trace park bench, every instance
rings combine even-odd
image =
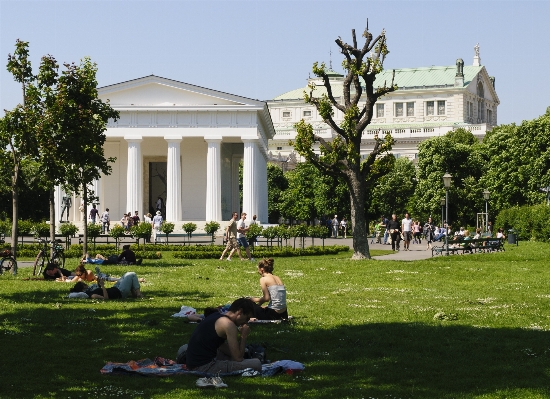
[[[462,237],[458,237],[455,239],[454,238],[448,242],[449,247],[447,251],[451,254],[462,253],[460,254],[469,253],[504,251],[504,238],[485,237],[474,239],[470,239],[466,240]],[[432,257],[435,255],[440,255],[447,252],[445,245],[432,248]]]

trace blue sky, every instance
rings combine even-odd
[[[289,1],[209,1],[131,1],[50,1],[0,0],[0,110],[13,108],[21,99],[21,89],[5,68],[8,53],[13,53],[15,39],[29,41],[33,66],[38,67],[41,55],[51,54],[60,62],[76,62],[88,55],[98,64],[98,85],[104,86],[152,74],[251,98],[265,100],[304,85],[314,61],[328,61],[331,49],[334,69],[340,70],[341,56],[334,41],[339,36],[351,42],[351,28],[362,34],[368,17],[370,30],[374,35],[386,28],[390,52],[385,64],[386,69],[438,65],[454,65],[457,58],[462,58],[467,65],[472,64],[475,43],[480,45],[481,62],[496,79],[496,89],[501,102],[498,111],[498,123],[516,123],[542,115],[550,104],[549,54],[547,42],[550,38],[550,1],[390,1],[346,0],[316,1],[299,0]]]

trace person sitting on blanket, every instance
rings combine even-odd
[[[65,281],[75,274],[66,269],[58,267],[57,263],[51,262],[47,264],[47,265],[43,273],[44,280],[57,281]]]
[[[259,320],[277,320],[288,319],[286,296],[286,289],[282,281],[279,277],[272,274],[274,260],[270,258],[268,259],[262,259],[258,265],[258,272],[261,276],[260,281],[263,297],[252,297],[250,298],[255,304],[255,313],[254,317]],[[259,305],[266,302],[269,302],[267,306],[263,307]]]
[[[69,298],[81,298],[104,299],[124,299],[131,295],[137,298],[143,298],[138,278],[135,272],[127,272],[117,281],[113,287],[109,288],[105,288],[105,280],[100,278],[98,280],[98,288],[92,289],[82,281],[75,284],[75,285],[70,291]]]
[[[225,373],[251,368],[257,371],[261,371],[261,363],[259,359],[244,359],[245,350],[247,338],[250,332],[250,327],[246,324],[254,314],[254,303],[248,298],[239,298],[232,303],[227,313],[222,315],[218,312],[212,314],[205,318],[194,331],[188,344],[185,359],[185,363],[188,369],[212,374]],[[238,337],[240,329],[240,342]]]

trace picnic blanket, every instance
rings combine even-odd
[[[190,370],[183,364],[178,364],[172,360],[159,357],[155,357],[154,360],[145,359],[134,361],[133,360],[123,363],[108,362],[100,371],[103,374],[115,374],[119,375],[123,374],[161,377],[179,375],[193,375],[203,377],[215,376],[213,374]],[[250,376],[255,376],[259,375],[266,377],[291,370],[303,370],[304,366],[300,363],[292,361],[284,360],[262,365],[262,370],[259,374],[250,368],[229,373],[220,373],[219,376],[233,376],[237,375]]]

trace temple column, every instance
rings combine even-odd
[[[222,221],[221,206],[221,147],[222,137],[216,137],[214,138],[204,138],[208,145],[207,160],[206,205],[206,221]]]
[[[167,163],[167,185],[166,208],[166,221],[175,222],[182,220],[181,173],[181,147],[182,137],[164,137],[168,144]]]
[[[141,216],[143,214],[142,210],[143,204],[143,172],[142,168],[141,143],[142,139],[141,136],[134,136],[130,137],[125,137],[125,139],[128,143],[127,178],[127,185],[126,194],[127,198],[126,203],[126,208],[123,212],[133,212],[137,210]]]
[[[244,146],[243,169],[243,212],[247,213],[249,221],[254,214],[258,214],[258,209],[257,205],[258,197],[258,188],[256,183],[259,176],[257,172],[258,170],[257,165],[259,152],[257,148],[257,140],[249,139],[243,139]]]

